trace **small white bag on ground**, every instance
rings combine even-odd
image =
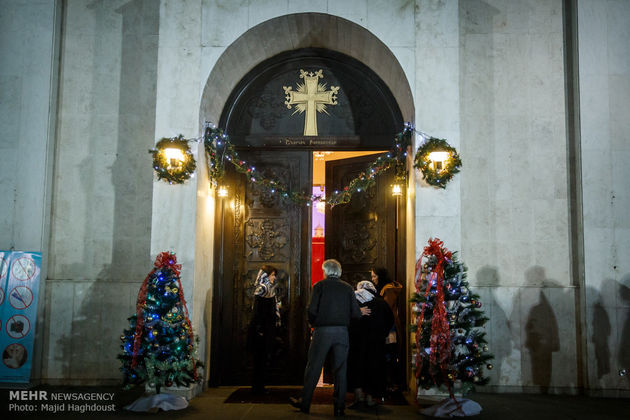
[[[420,413],[424,415],[441,418],[447,418],[458,417],[473,416],[479,414],[482,410],[481,406],[477,403],[471,400],[462,398],[463,399],[457,399],[457,403],[450,398],[447,398],[436,404],[420,410]]]
[[[138,398],[132,403],[124,407],[127,410],[138,412],[156,412],[160,409],[165,411],[172,410],[180,410],[186,408],[188,405],[186,398],[166,393],[161,393]]]

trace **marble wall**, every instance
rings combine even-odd
[[[627,180],[630,176],[630,66],[630,47],[627,41],[630,36],[630,2],[616,0],[606,1],[586,0],[578,2],[579,41],[579,72],[583,207],[584,251],[584,272],[586,288],[586,332],[589,388],[602,391],[605,395],[616,395],[612,390],[623,391],[625,396],[630,394],[630,375],[620,376],[622,370],[630,371],[630,265],[628,258],[630,254],[630,191]]]
[[[66,382],[99,383],[103,381],[120,381],[118,355],[121,331],[128,326],[127,317],[134,313],[136,296],[142,281],[153,266],[150,250],[153,174],[145,169],[151,165],[151,157],[148,152],[155,140],[156,97],[159,17],[160,2],[149,0],[98,2],[70,1],[64,7],[58,115],[50,245],[46,300],[46,334],[42,376],[49,382]]]
[[[0,196],[4,198],[0,202],[0,248],[33,251],[42,251],[47,233],[47,223],[50,205],[46,192],[54,147],[54,120],[55,104],[52,100],[56,92],[55,82],[57,62],[56,24],[58,11],[55,3],[50,1],[24,2],[1,0],[0,5],[0,49],[4,58],[0,61],[0,125],[2,129],[0,136]]]
[[[528,387],[560,391],[577,386],[576,325],[574,285],[570,276],[569,251],[564,77],[562,1],[473,1],[459,2],[460,54],[459,74],[461,98],[461,155],[464,163],[460,178],[462,238],[461,255],[468,267],[470,284],[479,291],[490,319],[488,330],[491,351],[496,357],[491,375],[493,388]]]
[[[19,1],[1,0],[0,5],[0,97],[0,196],[0,249],[42,252],[42,278],[46,278],[48,256],[47,247],[50,229],[52,169],[55,149],[56,105],[59,54],[60,2],[52,1]],[[32,377],[35,381],[40,377],[45,318],[42,314],[46,306],[45,298],[38,300],[38,313],[33,358]],[[46,283],[42,280],[38,294],[46,294]]]
[[[439,2],[422,0],[416,2],[415,66],[412,79],[415,83],[414,97],[416,106],[416,128],[430,136],[447,139],[451,146],[460,149],[460,111],[460,82],[459,21],[458,2]],[[416,251],[416,258],[420,256],[429,238],[440,238],[450,250],[460,250],[462,244],[461,219],[460,176],[455,176],[446,189],[437,189],[424,182],[420,171],[414,170],[415,181]],[[415,142],[418,148],[424,140],[421,136],[417,136]]]

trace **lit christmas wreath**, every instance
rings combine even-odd
[[[182,184],[188,179],[194,176],[194,172],[196,168],[196,162],[186,139],[181,135],[176,138],[162,138],[156,145],[154,149],[148,150],[153,156],[153,167],[159,180],[163,180],[171,184]]]
[[[440,139],[431,137],[420,146],[415,154],[414,167],[420,169],[423,175],[423,179],[430,185],[441,188],[446,188],[446,185],[459,170],[462,165],[461,160],[455,148],[451,147],[445,139]]]

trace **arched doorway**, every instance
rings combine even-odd
[[[255,166],[258,173],[285,181],[293,191],[308,191],[313,189],[313,151],[381,151],[390,149],[395,134],[402,130],[403,116],[391,90],[374,71],[350,56],[322,48],[302,48],[281,53],[257,65],[240,80],[230,94],[222,111],[219,125],[225,128],[242,159]],[[251,382],[251,359],[247,349],[248,326],[251,315],[254,280],[262,264],[271,264],[279,269],[279,281],[282,286],[282,323],[278,329],[268,374],[269,384],[301,384],[309,335],[304,311],[310,296],[312,226],[310,208],[294,204],[287,198],[267,193],[234,170],[228,170],[224,181],[231,193],[230,202],[223,201],[217,214],[215,228],[215,265],[210,385],[244,385]],[[362,279],[369,279],[369,269],[375,266],[385,266],[399,279],[404,279],[404,206],[398,207],[389,192],[390,179],[386,175],[379,178],[376,186],[355,196],[352,203],[327,210],[326,221],[331,234],[326,236],[326,258],[338,258],[344,267],[344,280],[353,284]],[[350,160],[330,162],[326,169],[326,188],[340,188],[374,160],[374,155]],[[287,108],[308,94],[312,97],[297,112]],[[307,78],[317,79],[309,89]],[[291,95],[291,91],[299,91],[303,97]],[[307,92],[314,87],[321,95]],[[310,129],[306,121],[314,115]],[[335,91],[334,98],[323,93]]]

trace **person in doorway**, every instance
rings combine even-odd
[[[252,318],[249,327],[249,338],[250,349],[253,353],[253,370],[252,393],[261,395],[265,393],[265,368],[269,366],[272,357],[276,328],[280,321],[279,312],[279,297],[277,294],[278,287],[276,279],[277,271],[275,267],[268,265],[263,265],[257,275],[254,285],[254,297]]]
[[[401,340],[403,329],[399,314],[399,297],[402,292],[402,285],[398,282],[391,279],[386,269],[382,267],[376,267],[371,270],[371,279],[382,297],[389,306],[394,316],[394,321],[386,338],[386,359],[388,391],[395,391],[399,389],[401,380],[400,376],[401,366],[400,368]]]
[[[334,377],[334,416],[343,416],[345,407],[347,360],[349,344],[348,327],[352,319],[357,319],[362,316],[352,287],[339,279],[342,272],[340,263],[335,259],[325,260],[322,266],[326,278],[314,285],[310,302],[308,306],[308,320],[313,329],[312,340],[310,344],[304,376],[304,384],[301,398],[291,398],[289,403],[304,413],[309,412],[314,391],[321,373],[326,356],[330,351],[332,355],[332,369]]]
[[[394,322],[393,314],[389,306],[382,297],[378,295],[375,285],[370,281],[362,281],[357,284],[355,294],[361,311],[363,315],[360,320],[352,321],[350,329],[350,350],[348,360],[348,382],[355,395],[355,403],[349,408],[359,408],[364,404],[370,407],[376,405],[376,400],[385,396],[386,376],[385,340]]]

